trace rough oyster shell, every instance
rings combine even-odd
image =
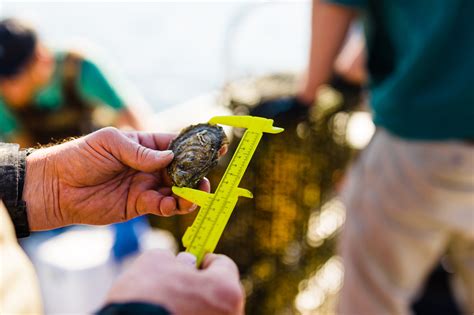
[[[170,143],[169,148],[174,154],[174,158],[167,168],[168,173],[172,180],[174,185],[181,187],[188,187],[195,188],[198,184],[217,163],[220,156],[226,151],[228,140],[222,127],[216,125],[204,124],[200,124],[190,126],[182,130],[180,134]]]

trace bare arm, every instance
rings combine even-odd
[[[356,10],[346,7],[325,2],[324,0],[313,0],[312,17],[312,32],[309,62],[307,73],[298,96],[301,101],[306,104],[311,104],[314,100],[316,91],[319,86],[327,82],[331,75],[334,67],[334,63],[339,52],[343,44],[348,29],[353,19],[356,15]]]
[[[360,34],[352,34],[348,40],[340,54],[339,54],[335,63],[335,72],[343,77],[350,82],[355,84],[364,85],[367,81],[366,59],[365,48],[365,42]]]
[[[149,120],[153,113],[152,107],[150,105],[144,98],[138,90],[135,90],[133,86],[129,87],[132,91],[128,91],[125,101],[126,106],[119,111],[114,123],[114,127],[115,126],[121,129],[128,129],[137,130],[141,131],[149,129]]]
[[[136,111],[131,110],[129,107],[125,107],[125,108],[121,110],[118,114],[114,124],[117,127],[121,129],[144,130],[145,128],[143,123],[143,119],[140,119],[139,115],[137,115]]]

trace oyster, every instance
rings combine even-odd
[[[199,124],[190,126],[182,130],[180,134],[170,143],[169,148],[174,154],[174,158],[167,168],[168,173],[172,180],[174,185],[181,187],[188,187],[195,188],[198,184],[217,163],[219,157],[223,155],[227,150],[228,141],[225,133],[222,127],[216,125],[206,124]]]

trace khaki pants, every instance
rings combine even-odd
[[[350,173],[343,195],[347,208],[347,221],[339,243],[345,269],[345,278],[338,306],[339,314],[354,315],[410,314],[410,305],[422,286],[428,274],[444,254],[448,254],[459,284],[458,297],[467,314],[474,314],[474,146],[460,141],[433,142],[407,141],[393,136],[384,130],[379,130]]]

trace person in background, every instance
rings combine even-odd
[[[330,79],[336,59],[352,23],[358,15],[364,20],[367,46],[367,57],[369,100],[377,130],[371,142],[349,174],[343,194],[347,209],[346,223],[340,241],[340,247],[345,269],[344,283],[340,294],[338,310],[340,314],[411,314],[410,306],[427,276],[447,250],[456,276],[456,294],[467,315],[474,313],[474,158],[474,76],[474,33],[470,27],[474,8],[474,2],[461,0],[442,1],[313,0],[312,41],[308,73],[298,97],[300,104],[312,105],[317,89]]]
[[[193,204],[171,194],[171,182],[166,172],[166,166],[173,160],[173,153],[166,150],[174,135],[118,131],[114,128],[105,128],[84,137],[58,145],[36,150],[19,150],[19,145],[0,142],[0,314],[42,314],[41,302],[33,269],[25,254],[21,250],[15,237],[27,237],[31,231],[47,230],[73,224],[85,224],[100,225],[127,220],[146,214],[165,216],[188,213],[194,209]],[[195,257],[183,252],[176,257],[170,252],[155,250],[141,255],[117,280],[108,293],[102,309],[97,313],[101,315],[130,314],[242,315],[244,298],[236,265],[227,256],[208,254],[200,270],[195,267]],[[210,191],[209,182],[204,179],[200,184],[200,189]]]
[[[103,122],[99,122],[92,116],[96,109],[112,109],[104,112],[115,112],[112,119],[106,119],[105,123],[118,127],[129,127],[140,130],[142,125],[136,112],[137,105],[133,110],[131,106],[141,101],[130,97],[131,93],[125,93],[123,86],[118,87],[102,67],[87,57],[72,51],[63,51],[53,52],[39,39],[34,29],[19,20],[10,18],[0,21],[0,139],[17,143],[24,147],[48,143],[70,137],[81,136],[102,127]]]
[[[360,105],[367,80],[367,72],[365,66],[365,50],[360,23],[355,23],[348,36],[331,69],[330,77],[326,83],[343,94],[346,108],[353,108]],[[313,84],[314,78],[320,76],[309,71],[305,75],[298,92],[293,96],[278,98],[264,101],[251,110],[250,114],[274,119],[277,123],[286,121],[292,118],[300,119],[308,115],[308,108],[314,104],[318,88],[320,87]],[[311,38],[311,44],[315,40]]]
[[[119,86],[102,66],[83,55],[73,51],[51,51],[38,37],[34,29],[23,22],[15,19],[0,20],[0,139],[20,144],[21,147],[31,147],[39,144],[43,145],[70,137],[77,137],[107,125],[138,130],[144,129],[139,117],[145,117],[143,112],[137,113],[137,105],[143,105],[141,99],[124,90],[123,83]],[[114,258],[119,262],[139,250],[139,236],[137,227],[142,226],[146,229],[149,225],[144,217],[128,222],[114,225],[115,237],[113,249]],[[141,110],[147,109],[142,106]]]

